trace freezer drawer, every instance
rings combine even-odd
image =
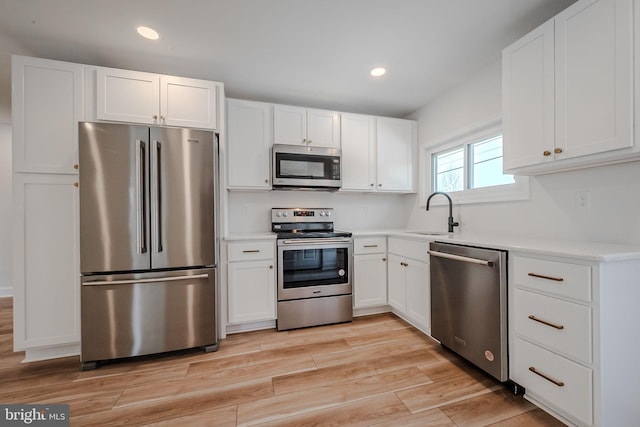
[[[100,276],[84,276],[82,280],[81,303],[82,330],[81,335],[81,359],[83,364],[87,362],[157,353],[202,346],[216,346],[217,340],[215,302],[215,267],[205,269],[185,270],[157,273],[131,274]]]

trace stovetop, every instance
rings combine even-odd
[[[339,231],[285,231],[277,232],[277,239],[294,239],[298,238],[302,239],[307,238],[324,238],[347,237],[352,237],[352,232],[347,232]]]

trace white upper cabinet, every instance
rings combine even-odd
[[[227,148],[228,160],[227,164],[228,178],[227,187],[241,189],[271,189],[270,162],[271,157],[270,150],[272,143],[272,128],[273,118],[272,105],[264,103],[231,99],[227,99]]]
[[[375,117],[355,114],[347,114],[343,113],[341,117],[342,163],[342,190],[373,191],[376,187],[376,152]]]
[[[415,121],[350,114],[342,114],[342,190],[348,191],[381,192],[413,192],[416,172],[417,128]]]
[[[274,143],[278,144],[301,145],[320,147],[340,148],[340,114],[336,112],[298,107],[281,105],[274,105]]]
[[[377,139],[376,144],[377,150],[377,184],[376,189],[380,191],[399,192],[414,192],[414,177],[417,171],[416,164],[417,138],[417,128],[416,121],[377,117]]]
[[[506,171],[528,174],[570,169],[611,162],[629,160],[631,154],[637,156],[638,149],[633,149],[633,55],[632,0],[582,0],[569,7],[554,18],[505,49],[503,55],[504,162]]]
[[[217,96],[220,83],[201,80],[126,70],[103,68],[96,68],[96,116],[98,120],[153,124],[210,129],[217,129]]]
[[[12,85],[13,171],[19,172],[77,174],[77,141],[78,129],[77,122],[83,120],[83,65],[19,56],[14,56],[12,60]]]

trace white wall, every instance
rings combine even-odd
[[[269,232],[271,224],[270,209],[281,207],[334,208],[335,216],[335,228],[346,231],[386,228],[404,228],[413,202],[412,196],[406,195],[397,195],[319,192],[313,191],[272,191],[268,192],[230,192],[228,202],[229,216],[229,233]]]
[[[11,206],[12,206],[11,199],[11,125],[4,123],[0,123],[0,297],[11,295],[12,291],[11,275],[12,253]]]
[[[596,241],[640,244],[640,162],[628,163],[553,174],[530,178],[530,199],[523,201],[462,205],[454,207],[454,217],[461,223],[460,230],[585,241]],[[441,141],[501,115],[501,71],[500,60],[496,60],[461,86],[444,94],[412,115],[419,123],[419,138],[421,145],[431,146]],[[417,196],[413,198],[413,209],[408,219],[408,228],[436,230],[446,230],[446,207],[435,207],[428,212],[418,206]],[[577,207],[576,200],[576,191],[590,191],[591,205],[588,211]]]

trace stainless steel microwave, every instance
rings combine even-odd
[[[341,149],[322,147],[300,146],[280,144],[273,144],[272,186],[277,189],[303,189],[326,190],[338,190],[341,186]]]

